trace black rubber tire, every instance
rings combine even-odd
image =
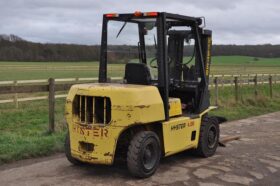
[[[69,132],[67,132],[65,139],[65,145],[64,143],[65,149],[65,154],[69,162],[70,162],[75,165],[81,165],[84,163],[72,157],[71,153],[70,142]]]
[[[128,169],[131,174],[132,175],[139,178],[145,178],[149,177],[154,174],[158,167],[160,161],[161,155],[161,150],[160,141],[156,133],[155,133],[151,131],[141,131],[136,134],[132,139],[129,146],[127,154],[127,165]],[[145,161],[151,161],[149,166]],[[152,158],[147,158],[147,157],[151,157]],[[147,168],[148,165],[149,167]]]
[[[218,146],[219,141],[219,137],[220,133],[219,124],[216,118],[207,116],[206,116],[202,118],[202,122],[201,124],[199,140],[198,147],[197,149],[194,149],[194,153],[199,156],[204,157],[209,157],[214,155]],[[210,140],[212,142],[209,142],[209,137],[210,138],[213,140]],[[213,137],[210,136],[215,136],[214,139],[212,139]],[[215,133],[214,135],[212,134]]]

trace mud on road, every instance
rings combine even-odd
[[[185,152],[163,159],[159,168],[155,175],[147,179],[135,179],[130,177],[125,167],[117,166],[110,167],[98,166],[85,166],[79,167],[71,165],[65,158],[63,154],[56,155],[51,157],[32,160],[28,160],[6,165],[0,167],[0,185],[42,185],[42,186],[55,185],[143,185],[147,186],[152,185],[195,185],[204,186],[209,185],[213,186],[222,185],[280,185],[280,112],[270,114],[232,122],[221,125],[221,136],[234,135],[241,135],[242,139],[228,143],[226,148],[219,147],[215,156],[205,159],[190,156],[188,152]]]

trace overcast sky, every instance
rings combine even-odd
[[[0,0],[0,34],[14,34],[31,41],[37,42],[60,43],[93,44],[100,44],[102,16],[103,13],[117,12],[122,13],[134,12],[137,10],[144,11],[163,11],[193,16],[206,16],[207,28],[213,30],[213,40],[214,44],[262,44],[267,43],[280,44],[280,9],[279,0],[180,0],[86,0]]]

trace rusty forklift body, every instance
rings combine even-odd
[[[99,83],[74,85],[69,92],[66,105],[66,115],[69,131],[67,135],[65,145],[67,158],[74,164],[86,163],[111,165],[118,159],[125,159],[129,170],[135,177],[149,177],[156,171],[161,157],[168,156],[187,149],[193,149],[198,155],[206,157],[211,156],[215,153],[219,138],[219,128],[218,121],[206,114],[214,107],[210,107],[208,87],[211,57],[212,36],[211,31],[202,28],[203,18],[198,18],[162,12],[137,12],[130,14],[104,14],[103,19],[99,73]],[[108,23],[112,21],[120,21],[125,23],[120,30],[119,34],[127,23],[133,23],[138,25],[139,42],[137,43],[138,49],[138,63],[126,63],[123,83],[110,83],[107,76],[108,68]],[[152,59],[147,58],[146,53],[145,36],[151,24],[156,30],[157,35],[155,39],[156,57]],[[184,43],[194,40],[192,56],[188,60],[184,59]],[[157,69],[157,78],[153,80],[149,66]]]

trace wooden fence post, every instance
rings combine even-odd
[[[15,92],[14,97],[15,108],[18,108],[18,94],[16,93]],[[17,80],[14,81],[14,86],[16,87],[18,83],[17,84]]]
[[[211,84],[211,87],[213,87],[214,77],[213,73],[211,76],[211,82],[210,80]]]
[[[255,98],[256,100],[258,95],[257,86],[258,82],[257,77],[257,75],[255,75],[254,80],[254,90]]]
[[[242,87],[243,83],[243,79],[241,74],[239,74],[239,86]]]
[[[269,80],[270,94],[270,98],[274,97],[273,96],[272,83],[272,77],[273,76],[269,75]]]
[[[238,77],[234,77],[235,91],[235,100],[237,104],[239,98],[238,89]]]
[[[218,106],[218,77],[215,77],[214,81],[215,87],[215,105]]]
[[[222,76],[222,81],[221,79],[222,83],[222,88],[224,88],[224,73]]]
[[[49,132],[51,133],[55,131],[55,80],[53,78],[49,78]]]

